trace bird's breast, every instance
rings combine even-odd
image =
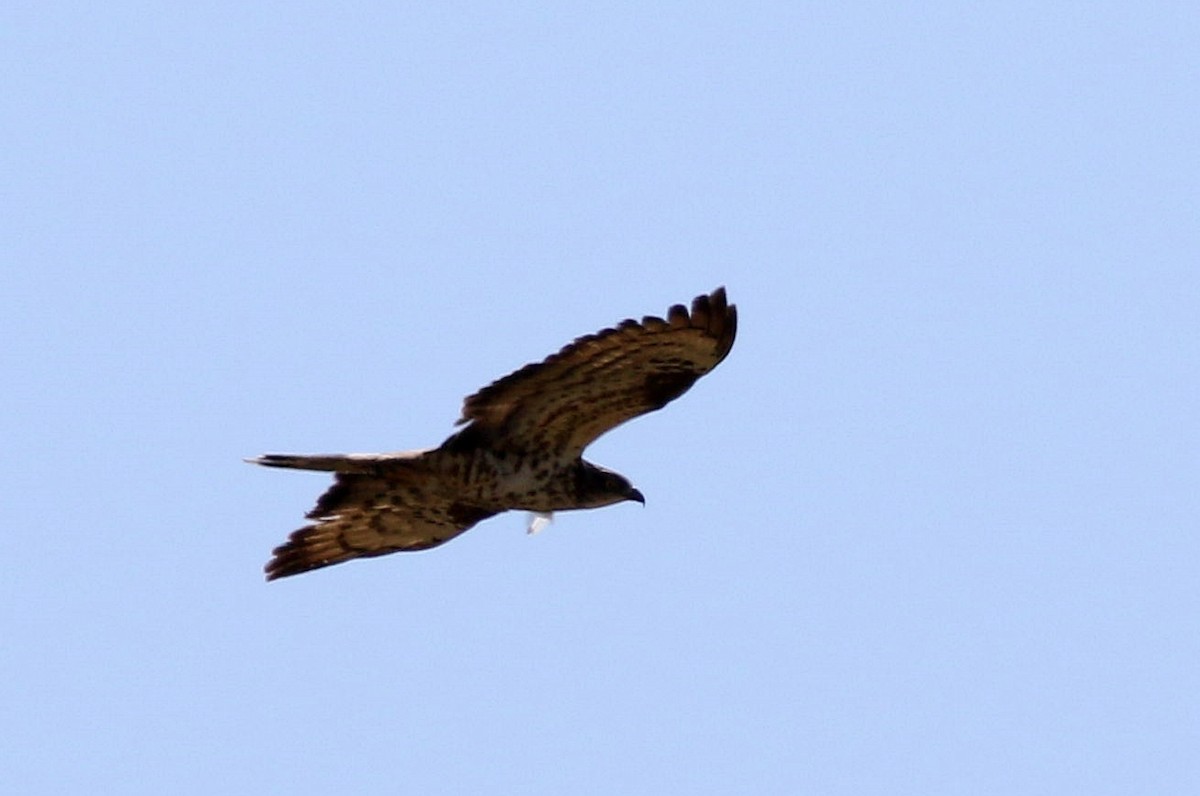
[[[462,455],[447,463],[450,480],[454,481],[463,499],[496,511],[512,509],[547,512],[572,508],[574,501],[574,482],[569,468],[547,456],[535,454],[525,455],[480,449]]]

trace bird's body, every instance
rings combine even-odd
[[[427,549],[447,541],[494,514],[517,508],[545,515],[557,511],[600,507],[627,500],[645,501],[624,476],[582,460],[581,451],[600,434],[636,416],[659,408],[680,395],[728,354],[736,332],[736,308],[727,304],[723,288],[693,301],[691,314],[681,305],[670,308],[667,320],[649,317],[581,338],[542,362],[528,365],[467,398],[460,423],[468,424],[435,449],[389,454],[305,455],[268,454],[250,461],[267,466],[336,472],[336,481],[307,516],[316,522],[293,533],[265,568],[270,580],[356,558]]]

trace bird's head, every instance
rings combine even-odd
[[[592,508],[607,506],[624,501],[635,501],[645,505],[645,499],[641,492],[631,485],[629,480],[620,474],[602,467],[583,461],[578,472],[577,489],[581,507]]]

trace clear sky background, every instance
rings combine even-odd
[[[1200,14],[1194,3],[112,3],[15,3],[0,19],[3,290],[0,295],[3,552],[0,563],[0,788],[5,793],[524,793],[1115,794],[1200,792],[1200,411]],[[437,444],[449,434],[463,395],[579,336],[723,285],[740,308],[740,337],[728,361],[677,403],[602,438],[588,457],[630,476],[649,502],[561,516],[541,535],[526,537],[523,514],[506,514],[431,552],[357,562],[266,585],[260,567],[325,487],[328,476],[253,468],[240,459],[264,452],[389,451]]]

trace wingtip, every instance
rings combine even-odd
[[[725,358],[731,350],[736,337],[737,323],[737,306],[728,302],[725,285],[721,285],[707,295],[698,296],[693,302],[692,321],[694,325],[703,329],[718,340],[718,357],[717,364]]]
[[[722,360],[727,355],[732,348],[737,335],[737,309],[736,305],[731,304],[726,307],[724,315],[724,326],[721,336],[720,355]]]
[[[714,312],[718,314],[726,314],[732,311],[736,310],[736,306],[728,303],[728,299],[725,285],[721,285],[714,290],[706,297],[710,308]]]

